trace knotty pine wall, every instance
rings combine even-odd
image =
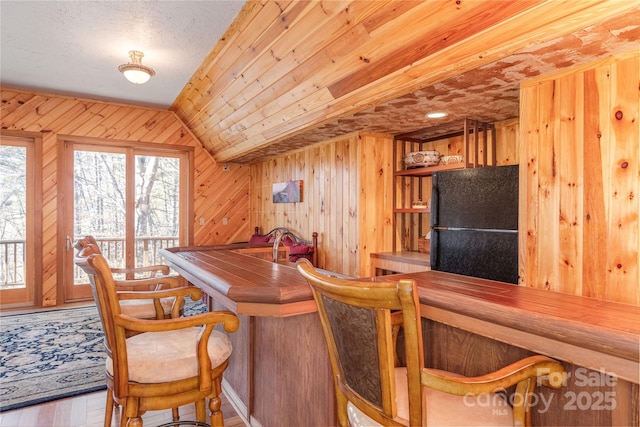
[[[251,197],[250,220],[252,226],[259,226],[263,233],[279,226],[287,227],[305,238],[310,238],[313,232],[318,232],[319,266],[329,270],[354,276],[368,276],[370,269],[370,252],[391,251],[392,237],[392,220],[391,206],[393,169],[392,164],[392,136],[364,133],[353,134],[251,165]],[[272,184],[291,180],[303,180],[302,202],[298,203],[272,203]]]
[[[40,205],[43,215],[42,235],[36,237],[36,245],[43,250],[42,277],[42,306],[52,306],[63,302],[58,290],[58,284],[61,279],[61,255],[63,238],[58,235],[58,151],[66,136],[82,137],[92,141],[100,141],[107,145],[112,141],[127,141],[188,146],[194,148],[193,219],[193,236],[189,236],[189,244],[223,244],[243,239],[250,234],[247,218],[249,203],[249,179],[248,166],[227,165],[228,171],[223,171],[223,165],[216,164],[202,148],[197,140],[173,112],[148,108],[1,88],[1,120],[3,133],[38,137],[37,141],[41,141],[43,157],[42,190],[43,195]],[[222,225],[222,217],[228,218],[228,225]],[[199,224],[199,218],[205,218],[205,226]]]
[[[638,305],[640,301],[640,272],[638,268],[640,248],[638,217],[640,210],[640,171],[638,163],[640,158],[640,52],[636,50],[586,67],[522,84],[520,105],[521,155],[521,195],[521,223],[520,268],[521,281],[528,286]]]
[[[370,275],[370,253],[391,251],[394,231],[392,214],[393,158],[393,136],[361,132],[251,165],[251,201],[250,216],[252,226],[259,226],[264,233],[278,226],[286,226],[308,239],[314,231],[319,232],[319,267],[340,273],[363,277]],[[496,124],[497,154],[497,164],[516,164],[518,160],[518,120],[511,120]],[[299,203],[273,204],[272,199],[272,183],[303,179],[303,200]],[[462,140],[450,141],[450,147],[441,147],[443,153],[454,154],[462,147]]]

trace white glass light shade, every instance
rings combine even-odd
[[[141,51],[130,51],[129,54],[131,62],[119,66],[118,68],[120,72],[122,72],[127,80],[135,84],[142,84],[148,81],[151,76],[155,75],[155,71],[151,68],[141,64],[141,60],[144,55]]]
[[[126,79],[135,84],[142,84],[146,82],[150,79],[151,75],[144,70],[133,69],[124,70],[123,73]]]

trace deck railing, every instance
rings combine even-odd
[[[161,236],[157,237],[135,237],[135,267],[139,267],[157,264],[161,264],[162,261],[158,251],[163,248],[178,246],[179,242],[178,237]],[[125,267],[125,238],[95,237],[103,255],[108,261],[110,266],[120,268]],[[87,283],[87,277],[84,272],[80,268],[76,267],[74,277],[74,283]]]
[[[25,240],[0,240],[0,289],[10,289],[25,287]],[[135,266],[138,267],[162,263],[159,250],[163,248],[176,246],[180,243],[177,237],[159,236],[161,237],[136,237],[135,242]],[[125,238],[96,238],[104,256],[113,267],[124,267]],[[86,276],[79,268],[75,268],[74,275],[74,283],[86,283]]]
[[[25,285],[25,240],[5,240],[0,242],[0,289],[6,289],[23,288]]]

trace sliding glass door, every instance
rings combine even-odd
[[[159,250],[164,247],[177,246],[186,242],[187,206],[187,177],[188,159],[184,152],[153,151],[147,148],[113,147],[106,149],[104,145],[93,145],[78,143],[66,143],[66,157],[73,166],[69,178],[67,211],[67,265],[71,266],[65,274],[65,301],[91,298],[87,279],[83,272],[73,265],[73,250],[70,246],[75,239],[90,235],[96,238],[102,252],[113,267],[137,267],[160,263]]]

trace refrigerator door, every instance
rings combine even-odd
[[[518,283],[518,237],[517,232],[493,232],[478,230],[436,230],[431,231],[431,269],[435,270],[500,281],[514,284]]]
[[[518,165],[438,172],[433,174],[432,184],[431,227],[446,227],[518,230]]]
[[[516,284],[518,280],[518,165],[438,172],[432,176],[431,238],[430,259],[431,269]]]

